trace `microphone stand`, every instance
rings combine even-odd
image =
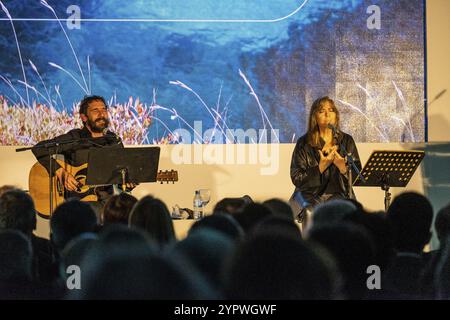
[[[348,186],[348,198],[351,199],[355,199],[355,196],[352,187],[352,168],[354,169],[357,174],[358,177],[365,183],[365,179],[361,174],[359,170],[356,166],[354,162],[352,154],[347,152],[345,146],[342,142],[338,140],[338,133],[335,127],[334,126],[330,126],[333,132],[333,136],[336,142],[339,142],[340,150],[344,151],[343,152],[346,156],[346,163],[347,173],[346,173],[348,181],[347,180]]]

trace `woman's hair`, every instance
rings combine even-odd
[[[117,223],[128,224],[129,215],[133,207],[138,200],[133,196],[129,194],[125,193],[119,193],[121,194],[115,195],[108,199],[103,209],[102,220],[103,224]]]
[[[154,240],[161,245],[165,245],[176,239],[172,219],[166,205],[162,201],[151,196],[145,196],[136,203],[131,212],[129,218],[129,225],[132,227],[137,227],[147,232],[148,235]]]
[[[319,128],[316,119],[316,115],[320,110],[321,107],[327,102],[331,104],[336,114],[336,121],[335,126],[339,131],[339,121],[340,117],[338,109],[337,109],[333,100],[327,96],[316,99],[311,107],[308,124],[307,139],[307,143],[314,147],[320,147],[320,141]]]

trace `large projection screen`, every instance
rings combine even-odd
[[[184,143],[292,143],[306,132],[310,106],[317,97],[326,96],[334,99],[341,115],[341,129],[352,135],[357,142],[426,142],[425,47],[425,4],[423,0],[382,0],[374,1],[352,0],[228,0],[80,1],[70,0],[36,1],[2,0],[0,14],[0,139],[1,145],[30,145],[63,133],[81,124],[77,112],[77,104],[86,95],[95,94],[104,96],[108,102],[112,128],[129,144]]]

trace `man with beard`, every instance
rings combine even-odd
[[[121,139],[114,133],[108,129],[109,121],[107,106],[104,97],[92,95],[93,96],[87,96],[80,102],[79,113],[83,124],[83,128],[73,129],[66,133],[49,140],[42,141],[33,147],[32,152],[40,163],[50,172],[50,168],[49,151],[64,155],[64,161],[70,165],[76,167],[80,166],[88,162],[88,154],[90,148],[110,148],[117,147],[124,148]],[[73,197],[77,197],[77,192],[82,187],[82,183],[75,178],[72,174],[68,172],[55,161],[53,163],[54,172],[61,184],[65,189],[65,198]],[[91,203],[97,212],[102,208],[102,204],[113,194],[113,186],[96,188],[95,193],[98,197],[98,202]],[[136,185],[132,184],[127,184],[127,189],[131,189]],[[43,146],[52,146],[50,150]],[[53,143],[59,144],[56,148]]]

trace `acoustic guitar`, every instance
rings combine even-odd
[[[75,191],[67,191],[56,176],[52,177],[53,199],[53,208],[64,202],[64,199],[74,197],[82,201],[98,201],[97,190],[108,185],[85,185],[88,165],[87,163],[80,166],[72,166],[61,160],[56,159],[56,162],[68,172],[73,175],[76,180],[80,182],[81,187]],[[29,174],[29,192],[34,202],[36,211],[42,218],[50,218],[50,194],[49,175],[46,169],[37,161],[32,167]],[[174,170],[160,170],[157,174],[156,180],[162,183],[166,183],[178,181],[178,172]]]

